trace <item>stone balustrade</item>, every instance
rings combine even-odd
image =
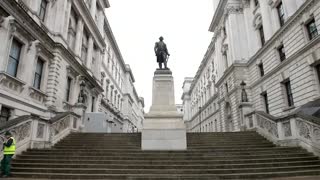
[[[254,130],[276,144],[282,146],[300,146],[317,155],[320,156],[320,123],[318,118],[308,116],[299,114],[293,114],[284,118],[276,118],[270,115],[260,111],[256,111],[245,116],[245,128],[248,130]]]
[[[38,117],[29,115],[19,117],[15,119],[9,121],[5,124],[0,127],[0,136],[4,137],[4,133],[7,131],[11,132],[16,140],[16,155],[30,148],[38,148],[36,149],[48,148],[52,146],[70,133],[80,131],[81,125],[81,117],[75,114],[71,113],[63,113],[49,120],[44,120]],[[0,148],[2,151],[3,138],[0,138]]]

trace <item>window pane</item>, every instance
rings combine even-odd
[[[19,62],[20,55],[22,47],[22,44],[17,41],[18,40],[13,39],[12,42],[9,58],[8,66],[7,69],[7,73],[15,77],[17,73],[17,70]]]
[[[46,12],[47,5],[47,1],[46,0],[42,0],[40,5],[39,14],[38,14],[40,19],[43,21],[44,21]]]
[[[66,95],[66,99],[65,99],[68,103],[70,99],[70,92],[72,79],[71,79],[69,76],[67,80]]]
[[[43,67],[44,62],[40,59],[38,59],[36,67],[36,72],[41,75],[42,75]]]
[[[41,85],[41,81],[42,77],[43,66],[44,62],[40,59],[38,59],[36,67],[36,70],[34,78],[34,82],[33,87],[34,87],[38,89],[40,89]]]
[[[12,76],[15,77],[16,77],[17,73],[18,61],[14,60],[16,59],[9,58],[8,66],[7,69],[7,73]]]

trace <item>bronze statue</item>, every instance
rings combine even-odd
[[[155,45],[154,50],[157,57],[157,61],[159,65],[159,68],[162,69],[162,62],[164,65],[165,69],[168,69],[167,64],[168,57],[171,55],[168,53],[167,47],[165,43],[163,41],[164,38],[162,36],[158,39],[161,41],[155,43]]]

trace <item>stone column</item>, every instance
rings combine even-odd
[[[94,19],[95,19],[95,15],[97,7],[96,6],[96,0],[91,0],[91,3],[90,12],[93,18]]]
[[[10,51],[11,45],[11,40],[10,42],[11,36],[10,28],[9,19],[13,18],[10,16],[8,17],[0,17],[0,21],[4,21],[1,23],[0,24],[0,37],[2,45],[0,47],[0,71],[6,71],[7,69],[8,59]]]
[[[90,69],[91,69],[91,66],[93,54],[93,39],[91,35],[90,36],[88,42],[88,48],[86,61],[85,63],[87,68]]]
[[[83,32],[84,24],[82,19],[80,18],[79,17],[77,24],[77,29],[75,42],[74,46],[75,54],[79,57],[81,57],[81,53],[82,43]]]
[[[296,0],[282,0],[283,2],[285,13],[287,13],[286,16],[286,18],[292,16],[296,11],[298,9]]]
[[[263,1],[265,0],[261,1],[260,2],[260,7],[263,25],[264,35],[265,33],[265,40],[266,42],[272,37],[273,33],[272,26],[272,22],[270,8],[268,1]]]

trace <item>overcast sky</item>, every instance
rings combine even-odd
[[[139,96],[145,97],[145,111],[148,112],[152,102],[152,80],[154,71],[158,66],[153,48],[159,37],[163,36],[168,48],[170,55],[168,66],[173,73],[175,84],[175,93],[176,105],[181,103],[182,88],[184,77],[194,77],[197,70],[211,40],[213,34],[208,30],[213,14],[213,0],[109,0],[111,7],[106,10],[107,17],[125,62],[131,66],[135,80],[135,86]]]

